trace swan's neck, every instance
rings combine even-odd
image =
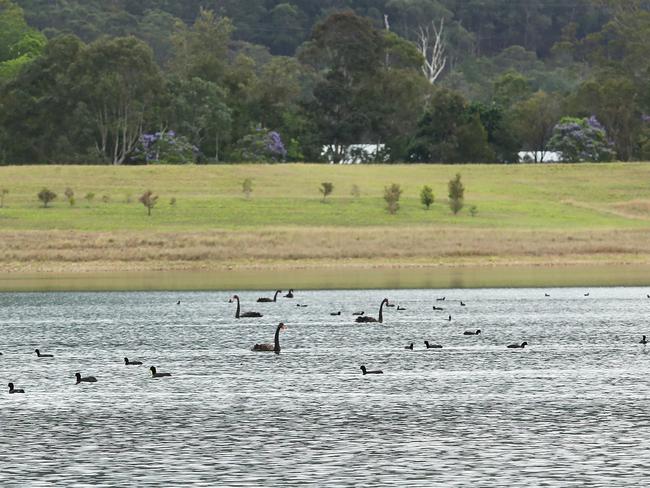
[[[273,301],[276,302],[277,300],[277,298],[279,291],[276,291],[274,295]]]
[[[379,313],[379,320],[378,320],[381,324],[383,321],[383,307],[385,303],[383,300],[380,306]]]
[[[236,298],[237,304],[237,306],[235,318],[239,318],[240,316],[240,303],[239,298]]]
[[[281,328],[282,327],[278,326],[275,333],[274,342],[274,353],[279,354],[281,349],[280,346],[280,342],[279,337]]]

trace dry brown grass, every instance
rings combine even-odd
[[[416,226],[404,228],[373,227],[357,229],[335,228],[282,228],[273,230],[192,232],[173,233],[49,231],[21,231],[3,232],[0,242],[0,272],[20,272],[105,271],[207,269],[234,267],[298,267],[316,265],[400,266],[525,264],[628,263],[633,262],[650,263],[650,230],[602,231],[547,231],[433,228]]]

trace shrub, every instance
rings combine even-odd
[[[455,178],[449,181],[448,186],[449,205],[453,213],[456,214],[463,208],[464,202],[464,194],[465,188],[461,181],[461,176],[459,172],[455,177]]]
[[[384,189],[384,199],[387,204],[387,209],[390,214],[395,214],[400,208],[398,203],[402,193],[402,190],[399,184],[394,183]]]
[[[88,192],[84,197],[85,199],[88,203],[89,204],[92,202],[95,196],[96,195],[92,192]]]
[[[158,196],[153,194],[152,190],[148,190],[140,196],[139,201],[146,207],[148,212],[148,216],[152,215],[151,214],[151,209],[157,204]]]
[[[326,197],[332,193],[334,188],[334,187],[333,183],[329,182],[322,182],[320,187],[319,190],[320,192],[323,196],[322,202],[325,202]]]
[[[67,187],[64,193],[64,194],[66,198],[70,205],[71,206],[73,206],[75,203],[74,192],[71,188]]]
[[[269,131],[263,127],[259,127],[243,137],[237,142],[235,151],[238,158],[246,162],[272,162],[285,161],[287,153],[279,133],[274,131]]]
[[[37,195],[39,200],[43,203],[43,208],[47,208],[49,203],[57,198],[57,194],[46,188],[43,188]]]
[[[5,188],[1,188],[3,189],[0,189],[0,208],[3,208],[4,206],[5,197],[9,192],[9,190]]]
[[[136,162],[170,164],[183,164],[196,162],[200,155],[200,151],[197,147],[190,143],[186,137],[178,135],[174,130],[152,133],[142,135],[131,159]]]
[[[429,209],[430,205],[434,203],[434,195],[431,187],[425,185],[422,189],[420,193],[420,199],[421,203],[425,206],[427,210]]]
[[[102,202],[105,203],[109,203],[110,201],[110,197],[107,195],[103,195],[102,198]]]
[[[478,211],[478,209],[476,205],[472,205],[469,210],[471,216],[474,217],[477,215]]]
[[[253,182],[251,178],[247,178],[243,180],[242,185],[242,191],[245,195],[246,199],[249,199],[251,194],[253,190]]]
[[[350,192],[351,196],[358,199],[359,197],[360,199],[361,192],[359,186],[355,184],[353,184]]]
[[[173,196],[170,200],[170,206],[175,207],[177,202],[176,198],[174,197]]]

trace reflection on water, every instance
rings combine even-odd
[[[348,266],[344,267],[284,268],[225,269],[206,271],[171,271],[80,273],[0,273],[0,291],[115,291],[188,290],[273,289],[278,286],[305,289],[399,289],[510,287],[587,286],[650,286],[650,265],[602,265],[592,264],[587,265],[553,266],[483,266],[381,267],[375,268]]]
[[[148,293],[0,293],[0,381],[26,389],[26,395],[0,394],[1,455],[0,486],[98,485],[103,486],[482,486],[644,486],[650,449],[647,427],[649,353],[638,341],[646,331],[650,302],[643,288],[602,288],[589,290],[565,289],[341,291],[298,292],[295,299],[256,304],[255,299],[269,292],[240,292],[243,309],[263,312],[264,318],[234,320],[234,305],[227,302],[230,292]],[[354,324],[351,313],[360,309],[373,316],[384,295],[407,310],[385,309],[385,324]],[[254,342],[271,342],[279,320],[290,326],[282,335],[282,355],[249,351]],[[152,364],[173,374],[172,378],[151,379],[146,368]],[[74,372],[98,377],[97,384],[74,385]],[[359,365],[383,369],[384,375],[361,376]],[[507,350],[504,345],[525,340],[531,345],[523,351]],[[424,339],[445,345],[444,350],[424,350]],[[144,367],[123,366],[122,357],[144,361]],[[51,359],[36,359],[34,348],[56,355]],[[481,336],[463,336],[463,330],[481,328]],[[433,303],[446,309],[434,313]],[[414,341],[414,352],[403,348]]]

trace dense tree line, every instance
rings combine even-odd
[[[561,151],[569,161],[650,159],[650,92],[646,75],[650,69],[650,4],[644,0],[363,0],[286,1],[258,0],[111,0],[0,0],[0,163],[101,163],[124,164],[239,161],[340,161],[355,144],[372,144],[382,150],[360,156],[379,161],[432,162],[516,162],[520,150],[534,151],[534,158],[552,149]],[[422,67],[434,51],[439,75],[426,77]]]

